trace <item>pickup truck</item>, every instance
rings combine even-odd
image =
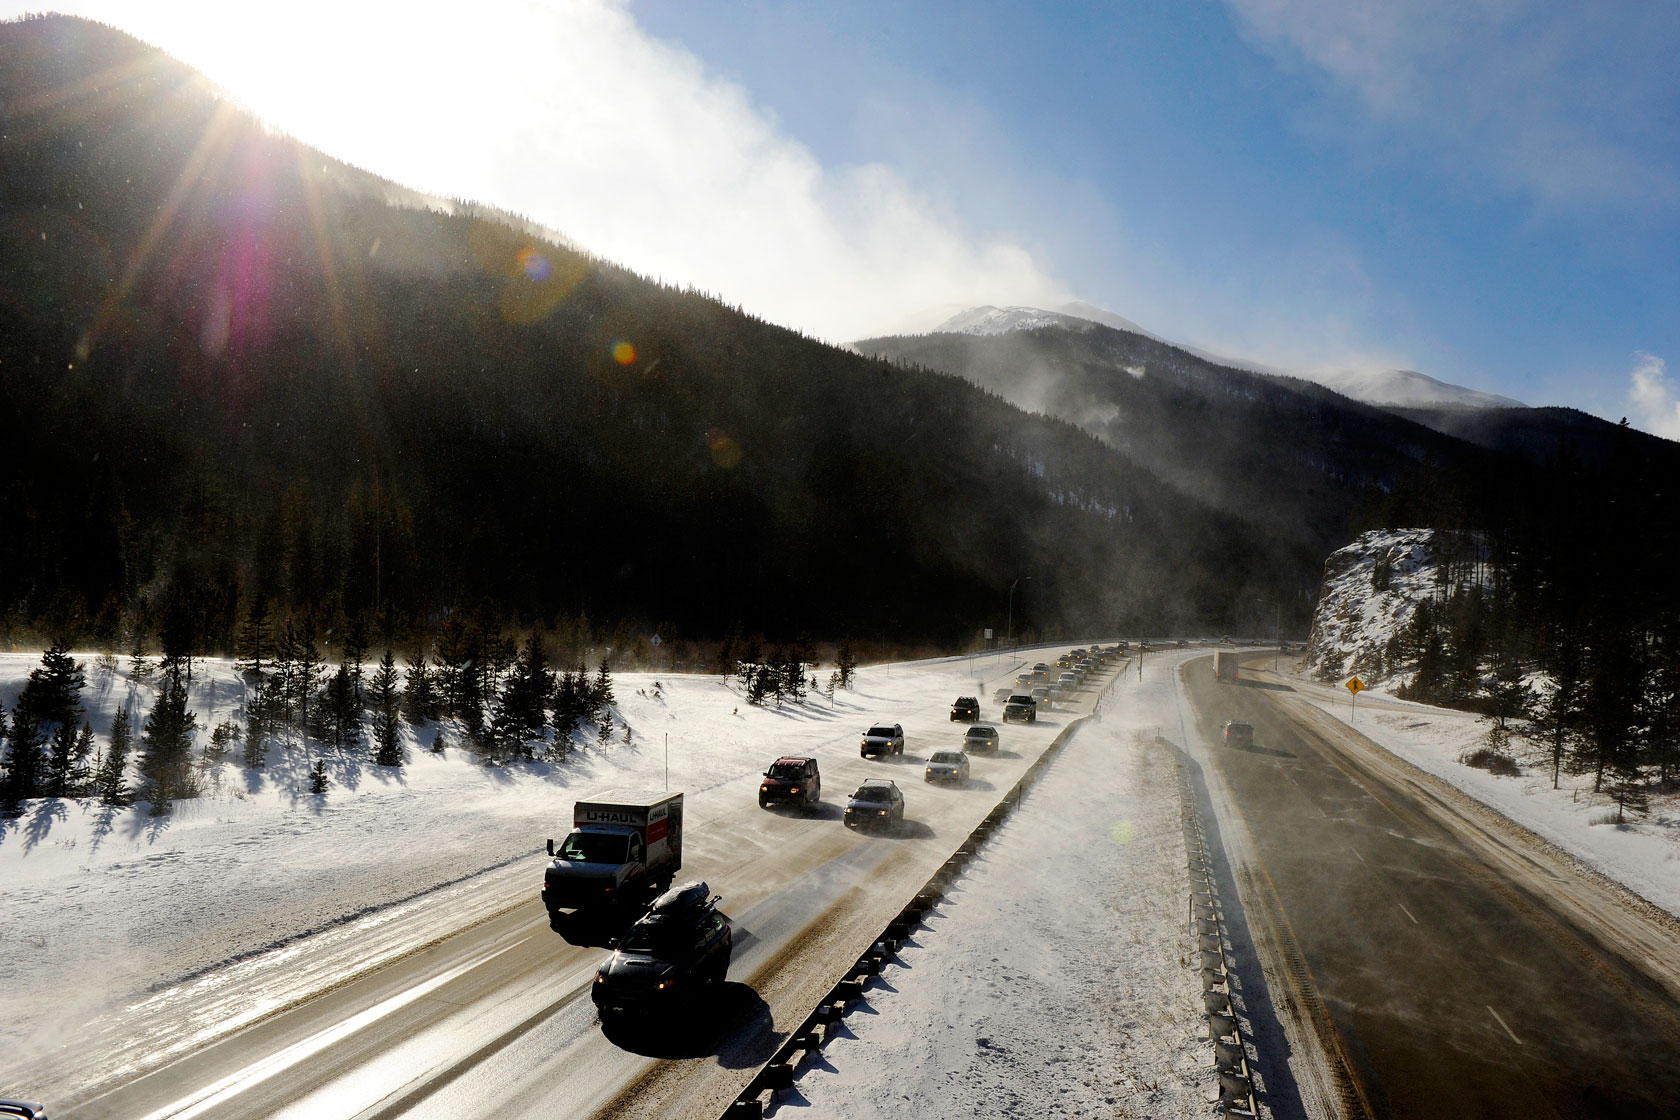
[[[582,909],[633,901],[638,902],[669,888],[681,864],[683,793],[649,795],[617,792],[596,799],[575,802],[572,831],[558,844],[551,838],[546,846],[552,859],[546,869],[541,897],[553,921],[562,909]]]

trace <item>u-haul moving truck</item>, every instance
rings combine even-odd
[[[640,901],[668,888],[681,865],[682,814],[682,792],[655,795],[615,791],[594,799],[575,803],[573,829],[562,841],[548,840],[548,852],[553,858],[546,870],[542,897],[552,919],[560,909],[579,909],[625,901]]]

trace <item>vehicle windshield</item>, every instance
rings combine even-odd
[[[896,732],[894,728],[889,726],[878,726],[870,728],[866,734],[871,737],[878,737],[891,738],[895,736]]]
[[[800,780],[803,776],[803,768],[800,764],[788,763],[780,763],[771,766],[767,773],[767,777],[780,780]]]
[[[859,789],[854,795],[854,800],[866,802],[888,802],[892,800],[890,790],[883,787],[867,786]]]
[[[570,861],[611,864],[620,864],[626,862],[627,838],[620,835],[585,832],[575,832],[568,835],[557,854],[559,858]]]
[[[930,761],[934,763],[947,764],[959,764],[963,759],[961,752],[949,751],[937,751],[932,757]]]
[[[988,739],[995,737],[996,733],[994,729],[982,727],[976,727],[969,730],[964,738],[971,739]]]
[[[619,948],[624,951],[645,953],[658,957],[671,957],[681,952],[690,940],[686,923],[661,918],[641,920],[632,925],[620,941]]]

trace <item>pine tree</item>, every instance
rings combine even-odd
[[[31,672],[18,701],[20,710],[27,710],[37,721],[59,725],[70,725],[74,734],[75,725],[80,722],[82,715],[80,696],[85,683],[85,668],[71,656],[69,642],[58,640],[42,654],[42,665]]]
[[[51,733],[42,793],[47,796],[57,798],[78,796],[86,781],[86,754],[92,750],[92,729],[85,724],[86,736],[82,738],[75,723],[58,723]]]
[[[131,797],[126,781],[126,767],[132,744],[131,720],[126,707],[118,710],[113,718],[110,745],[101,761],[96,780],[96,792],[102,804],[109,806],[121,806],[130,803]]]
[[[407,660],[404,673],[403,711],[410,724],[419,725],[437,718],[438,712],[432,674],[427,665],[424,652],[420,650]]]
[[[741,687],[750,691],[763,661],[762,645],[756,637],[747,642],[742,649],[737,669]]]
[[[324,760],[317,760],[313,765],[311,772],[311,778],[310,793],[320,795],[326,793],[330,785],[330,780],[326,772],[326,764]]]
[[[261,679],[257,685],[255,694],[247,708],[247,720],[244,738],[243,763],[246,769],[259,769],[265,764],[268,747],[286,721],[285,678],[277,672]]]
[[[848,641],[841,643],[837,652],[836,661],[836,671],[838,675],[838,682],[841,688],[848,689],[852,688],[853,678],[856,667],[856,661]]]
[[[348,669],[354,705],[359,713],[364,703],[364,664],[367,654],[368,641],[366,616],[358,612],[348,623],[343,649],[343,663]]]
[[[237,641],[237,670],[248,678],[259,678],[270,667],[274,654],[274,627],[271,604],[265,599],[254,597],[248,608],[246,617],[240,628]]]
[[[6,767],[4,776],[0,778],[0,814],[14,817],[22,811],[22,802],[41,795],[42,739],[40,725],[31,713],[20,703],[14,713],[7,742]]]
[[[372,703],[375,752],[373,761],[378,765],[392,767],[400,766],[403,762],[400,741],[400,695],[398,687],[398,675],[393,653],[388,647],[371,680],[370,698]]]
[[[583,682],[584,670],[580,667],[575,674],[570,671],[562,671],[557,683],[553,701],[556,738],[564,748],[578,728],[584,716],[588,714],[587,689]]]
[[[496,738],[511,744],[520,744],[541,736],[547,724],[545,706],[556,685],[540,635],[532,633],[521,649],[502,689],[496,723]]]
[[[726,682],[736,674],[738,666],[738,653],[740,646],[740,637],[738,631],[731,633],[720,645],[716,657],[715,668],[721,678]]]
[[[361,745],[359,708],[349,665],[341,663],[328,681],[321,709],[325,734],[323,738],[339,749]]]
[[[610,715],[610,709],[616,703],[607,659],[603,658],[599,664],[596,677],[589,686],[588,701],[592,717],[599,719]]]
[[[166,676],[152,711],[147,718],[142,739],[144,750],[139,767],[153,815],[169,813],[173,799],[192,796],[197,792],[192,779],[191,748],[197,716],[188,709],[185,683],[173,676]]]
[[[296,725],[308,733],[312,727],[311,710],[315,703],[324,661],[323,656],[318,646],[313,621],[306,619],[304,625],[296,630],[294,651],[296,660],[293,668],[291,685],[292,699],[289,706],[295,715]]]
[[[134,628],[133,639],[130,650],[130,677],[134,680],[147,680],[154,670],[155,666],[151,659],[145,630],[143,624],[137,623]]]

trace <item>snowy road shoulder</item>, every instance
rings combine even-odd
[[[1177,760],[1153,736],[1158,698],[1123,694],[1123,702],[1079,729],[1047,773],[868,990],[835,1039],[805,1062],[796,1088],[773,1111],[803,1107],[813,1116],[860,1117],[914,1115],[928,1117],[1205,1115],[1212,1073],[1184,909],[1186,885]]]

